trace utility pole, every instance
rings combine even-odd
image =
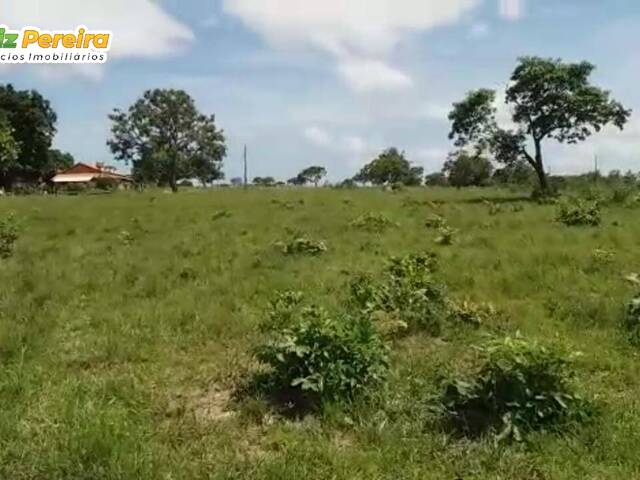
[[[247,146],[245,143],[244,148],[244,156],[243,154],[244,162],[244,188],[248,188],[248,174],[247,155]]]

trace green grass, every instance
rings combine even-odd
[[[374,190],[287,189],[283,190],[186,191],[174,196],[157,192],[103,196],[1,198],[0,217],[14,210],[24,228],[11,258],[0,261],[0,478],[17,479],[455,479],[616,479],[640,477],[640,359],[619,329],[625,304],[635,293],[622,277],[640,269],[638,211],[617,207],[605,208],[600,228],[568,228],[554,221],[556,208],[522,201],[501,190],[413,190],[393,194]],[[315,302],[332,307],[343,301],[349,279],[358,272],[379,272],[386,257],[427,250],[439,254],[442,278],[454,299],[492,303],[501,313],[479,329],[449,333],[442,338],[414,335],[394,343],[390,383],[374,400],[294,421],[277,417],[258,399],[230,400],[231,392],[257,369],[250,350],[261,339],[257,326],[274,290],[301,289]],[[539,340],[557,338],[584,354],[578,362],[577,390],[597,403],[600,414],[592,424],[570,428],[564,435],[537,434],[521,443],[495,445],[491,440],[463,441],[450,438],[429,422],[429,400],[438,390],[438,379],[474,361],[474,348],[489,333],[512,336],[517,332]],[[272,244],[291,238],[293,231],[325,242],[329,250],[322,256],[286,256]],[[369,211],[383,214],[399,226],[376,233],[350,227],[351,222]],[[424,227],[427,217],[436,212],[458,231],[453,246],[437,246],[438,231]],[[596,248],[615,253],[607,262],[593,257]],[[482,199],[506,203],[496,215]],[[525,207],[517,213],[508,206],[516,201]]]

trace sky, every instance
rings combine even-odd
[[[59,118],[55,145],[86,163],[115,162],[106,145],[110,128],[108,115],[115,107],[125,109],[149,88],[180,88],[192,95],[202,113],[215,114],[217,125],[225,131],[229,149],[224,168],[227,178],[242,175],[242,145],[248,145],[250,177],[268,175],[287,180],[308,165],[325,165],[332,181],[349,177],[384,149],[393,146],[405,151],[408,159],[431,172],[439,170],[452,146],[448,138],[448,110],[470,90],[484,87],[503,91],[519,56],[557,57],[570,61],[588,60],[598,67],[592,79],[634,112],[624,132],[609,128],[579,146],[561,146],[550,140],[545,146],[548,169],[555,174],[581,173],[592,169],[596,155],[603,170],[640,170],[640,88],[640,55],[635,45],[640,25],[640,1],[631,0],[271,0],[0,0],[0,22],[16,30],[28,25],[48,29],[73,30],[79,25],[113,31],[113,44],[105,65],[0,65],[0,83],[11,83],[18,89],[37,89],[50,100]],[[509,110],[502,102],[498,106],[500,118],[508,122]]]

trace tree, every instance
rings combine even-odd
[[[232,177],[230,181],[231,185],[236,186],[242,186],[244,182],[242,178],[240,177]]]
[[[535,178],[536,175],[534,170],[529,163],[524,160],[517,160],[507,164],[502,168],[495,171],[493,175],[493,179],[496,183],[503,184],[510,184],[523,185],[531,183]]]
[[[299,175],[298,176],[290,178],[291,179],[287,180],[287,184],[297,186],[302,186],[306,184],[307,180],[303,177]]]
[[[273,177],[269,176],[267,177],[256,177],[252,180],[254,185],[263,186],[274,186],[276,182],[276,181]]]
[[[75,160],[72,154],[55,149],[50,149],[48,152],[48,160],[43,172],[43,179],[47,180],[56,175],[60,171],[66,170],[70,168],[75,164]]]
[[[309,183],[313,183],[317,187],[320,181],[327,175],[327,171],[324,167],[318,166],[312,166],[305,169],[299,174],[297,178],[303,182],[302,184]]]
[[[132,163],[134,179],[141,182],[154,182],[160,185],[168,185],[175,193],[178,188],[178,180],[182,178],[199,178],[203,184],[222,177],[221,166],[227,151],[223,132],[215,127],[215,117],[203,115],[198,111],[192,98],[182,90],[166,90],[156,89],[148,91],[125,112],[115,109],[109,117],[112,121],[112,137],[107,143],[118,160]]]
[[[425,185],[433,187],[440,186],[448,186],[449,184],[448,179],[445,173],[440,172],[437,172],[426,175],[425,180]]]
[[[595,67],[588,62],[566,63],[558,60],[535,57],[523,57],[519,62],[511,77],[505,100],[510,107],[512,120],[516,127],[512,129],[501,128],[496,122],[495,91],[483,89],[470,92],[463,101],[454,105],[449,117],[452,123],[450,138],[461,148],[473,146],[480,152],[490,151],[498,162],[508,164],[520,160],[526,161],[535,171],[542,191],[549,192],[549,184],[544,162],[542,146],[545,140],[554,139],[562,143],[575,144],[585,140],[611,123],[622,130],[632,112],[610,98],[610,93],[590,84],[590,77]]]
[[[49,157],[48,152],[56,132],[55,125],[57,118],[49,102],[36,91],[16,91],[12,85],[0,86],[0,115],[11,130],[11,135],[19,148],[17,157],[6,170],[0,172],[0,185],[10,189],[16,181],[21,180],[26,182],[35,183],[42,180],[47,171]]]
[[[450,154],[450,156],[443,168],[443,173],[447,176],[449,184],[455,187],[459,188],[471,186],[483,186],[487,184],[490,179],[493,172],[493,167],[490,161],[479,154],[471,154],[463,150]]]
[[[401,183],[410,186],[414,186],[421,185],[424,172],[423,167],[412,166],[410,162],[405,158],[405,152],[399,152],[397,148],[389,148],[383,152],[375,159],[364,167],[354,178],[355,181],[364,183],[369,182],[375,185],[387,185],[397,183]]]
[[[13,136],[13,129],[6,120],[2,119],[0,122],[0,178],[3,178],[16,168],[20,152],[20,148]]]

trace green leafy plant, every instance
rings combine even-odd
[[[627,306],[623,322],[623,327],[628,334],[631,342],[635,345],[640,345],[640,293],[639,291],[635,298],[630,301]],[[628,275],[627,279],[631,284],[637,287],[640,287],[640,276],[636,274]]]
[[[598,226],[601,222],[601,211],[598,201],[590,201],[578,199],[572,199],[574,200],[564,201],[559,204],[556,220],[568,226]]]
[[[392,330],[394,334],[403,331],[427,331],[433,334],[438,334],[442,326],[442,320],[446,317],[447,311],[446,292],[444,286],[437,281],[434,274],[437,268],[436,255],[429,253],[408,255],[402,258],[392,257],[381,277],[377,279],[364,275],[356,277],[351,284],[351,303],[370,318],[375,318],[383,330]]]
[[[212,220],[215,221],[227,218],[230,218],[232,215],[230,211],[226,210],[220,210],[215,212],[212,216]]]
[[[436,214],[432,214],[426,219],[425,224],[427,228],[434,229],[438,229],[443,228],[447,226],[447,220],[442,217]]]
[[[3,218],[0,218],[0,258],[5,259],[10,257],[13,253],[15,244],[19,238],[20,228],[15,213],[12,212]]]
[[[271,302],[267,319],[261,327],[266,339],[256,350],[255,354],[259,361],[269,367],[265,384],[271,394],[284,399],[294,408],[317,408],[328,402],[350,401],[368,388],[384,382],[388,367],[388,349],[371,321],[364,317],[353,317],[340,313],[333,313],[314,305],[305,305],[302,294],[295,292],[286,292],[279,295]]]
[[[282,251],[283,255],[300,255],[319,256],[327,252],[328,249],[324,241],[311,239],[305,236],[293,236],[295,237],[287,241],[276,242],[275,246]]]
[[[438,232],[439,233],[438,237],[434,240],[436,244],[444,246],[448,246],[453,245],[454,241],[455,241],[455,237],[458,231],[448,226],[444,226],[439,229]]]
[[[465,436],[474,437],[490,434],[501,440],[510,439],[520,440],[530,431],[550,431],[558,429],[569,421],[584,421],[591,412],[588,404],[575,393],[572,384],[573,371],[571,367],[572,357],[556,346],[549,347],[519,338],[507,338],[490,342],[479,350],[481,362],[476,371],[470,375],[448,381],[445,385],[440,404],[446,425],[454,431]]]
[[[449,319],[455,323],[477,327],[479,327],[485,323],[497,313],[493,305],[486,303],[479,304],[468,300],[465,300],[461,302],[450,302],[449,307]]]
[[[365,214],[364,214],[354,220],[350,224],[351,227],[371,232],[382,232],[386,229],[399,226],[391,220],[385,215],[381,213],[370,212]]]

